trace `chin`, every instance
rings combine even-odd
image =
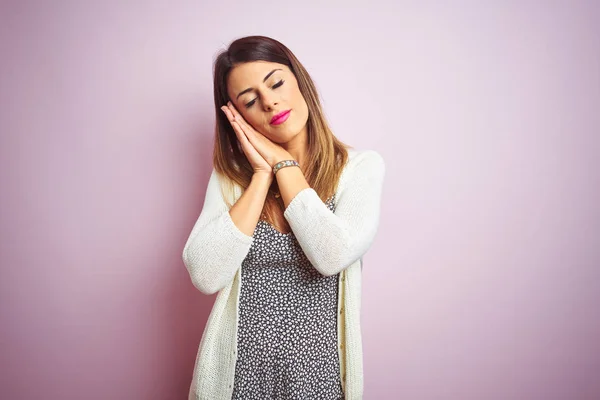
[[[270,140],[273,142],[280,145],[288,143],[291,139],[292,140],[295,135],[278,135],[278,136]]]
[[[283,141],[286,142],[288,141],[295,136],[296,136],[296,133],[292,133],[289,129],[283,129],[279,130],[271,130],[268,135],[264,135],[272,141],[275,142],[279,143]]]

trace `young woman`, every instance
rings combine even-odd
[[[217,116],[213,166],[202,211],[184,247],[183,259],[194,285],[205,294],[218,293],[200,343],[189,399],[362,399],[363,382],[360,313],[362,257],[373,242],[379,224],[380,202],[385,168],[381,155],[373,150],[356,151],[340,142],[332,133],[325,119],[314,83],[305,69],[287,47],[272,38],[254,36],[238,39],[217,57],[214,68],[214,97]]]

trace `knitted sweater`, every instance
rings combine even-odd
[[[303,189],[295,196],[284,211],[284,215],[304,253],[315,269],[325,276],[339,275],[338,316],[338,348],[342,386],[347,400],[360,400],[363,394],[363,368],[360,320],[362,258],[374,240],[379,223],[381,197],[385,168],[383,157],[374,150],[357,151],[349,148],[349,158],[341,174],[336,193],[336,209],[334,214],[312,188]],[[203,333],[196,359],[189,395],[189,400],[230,400],[233,392],[237,344],[238,306],[241,281],[241,266],[253,243],[253,237],[242,233],[233,222],[222,194],[218,175],[213,169],[208,185],[202,210],[183,249],[183,260],[195,287],[204,294],[218,293]],[[236,185],[231,205],[241,196],[241,189]]]

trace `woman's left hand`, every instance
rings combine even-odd
[[[254,129],[242,116],[231,102],[228,102],[225,109],[227,110],[226,114],[230,122],[235,121],[240,127],[248,139],[250,143],[259,153],[272,167],[280,161],[293,159],[289,152],[279,145],[273,142],[262,134]]]

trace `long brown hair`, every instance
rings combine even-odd
[[[255,61],[267,61],[286,65],[296,77],[300,91],[307,103],[309,115],[307,123],[308,141],[307,157],[302,167],[307,181],[324,202],[335,193],[342,170],[348,159],[348,146],[337,139],[333,134],[324,115],[316,88],[307,71],[288,48],[276,40],[263,36],[248,36],[233,41],[228,48],[217,55],[213,69],[216,122],[213,164],[216,171],[229,185],[230,191],[233,184],[237,184],[244,190],[249,186],[253,173],[253,169],[240,147],[235,133],[229,121],[220,108],[230,100],[227,93],[227,81],[230,71],[239,64]],[[268,222],[274,223],[273,217],[276,211],[284,211],[283,201],[274,195],[279,190],[275,179],[267,195],[262,214]]]

